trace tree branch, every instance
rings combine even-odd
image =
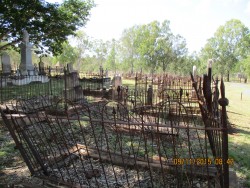
[[[22,39],[18,39],[18,40],[13,41],[2,46],[0,46],[0,51],[5,50],[8,46],[12,46],[20,42]]]
[[[4,39],[3,38],[7,36],[9,32],[8,31],[6,32],[1,34],[0,37],[0,41]]]

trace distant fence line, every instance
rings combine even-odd
[[[55,70],[51,69],[47,70],[46,68],[43,75],[18,75],[14,72],[10,75],[0,74],[0,90],[1,88],[0,97],[0,102],[3,103],[10,100],[23,99],[28,99],[34,97],[34,96],[45,95],[64,96],[64,92],[69,84],[65,85],[66,77],[68,73],[65,69],[60,69]],[[79,73],[79,85],[83,90],[87,90],[89,91],[94,90],[98,90],[102,89],[104,85],[110,82],[110,78],[104,78],[99,74]]]

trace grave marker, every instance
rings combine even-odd
[[[3,74],[10,74],[11,73],[11,69],[10,58],[8,54],[4,52],[2,55],[1,59],[2,63],[2,68]]]
[[[29,42],[29,35],[27,31],[25,29],[23,32],[23,40],[21,44],[20,43],[21,53],[21,62],[19,68],[22,74],[23,75],[27,75],[29,71],[30,76],[31,75],[33,75],[34,67],[32,63],[32,56],[31,49],[33,45]]]

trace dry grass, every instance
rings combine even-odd
[[[250,85],[241,83],[225,83],[226,91],[226,96],[229,100],[229,105],[227,109],[228,113],[229,121],[233,128],[233,133],[229,135],[229,154],[235,161],[234,169],[235,169],[239,178],[242,183],[241,187],[250,187],[250,129]]]

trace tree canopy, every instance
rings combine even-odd
[[[17,0],[3,0],[0,4],[0,41],[2,41],[0,44],[0,51],[4,50],[11,46],[14,47],[22,41],[22,33],[24,29],[27,30],[30,35],[30,42],[35,45],[38,53],[50,53],[57,54],[61,52],[62,47],[63,43],[67,40],[67,37],[71,35],[75,35],[75,31],[86,24],[91,9],[94,5],[93,0],[66,0],[61,4],[53,3],[49,3],[43,0],[27,0],[23,1]]]
[[[213,37],[208,40],[206,44],[201,53],[203,59],[213,59],[215,62],[215,66],[217,69],[218,73],[222,74],[226,72],[229,76],[229,71],[233,70],[238,62],[246,58],[250,51],[249,46],[250,48],[250,39],[249,35],[250,31],[241,21],[236,19],[233,19],[228,21],[223,25],[218,28]]]
[[[124,71],[128,69],[126,68],[130,68],[130,72],[134,72],[134,69],[143,69],[152,73],[159,71],[163,72],[170,71],[171,67],[174,68],[179,67],[179,63],[185,55],[187,55],[186,41],[179,35],[174,35],[170,28],[170,21],[166,20],[161,23],[157,21],[154,21],[148,24],[136,25],[124,31],[120,40],[120,54],[121,62],[126,65],[126,67],[122,66]]]

